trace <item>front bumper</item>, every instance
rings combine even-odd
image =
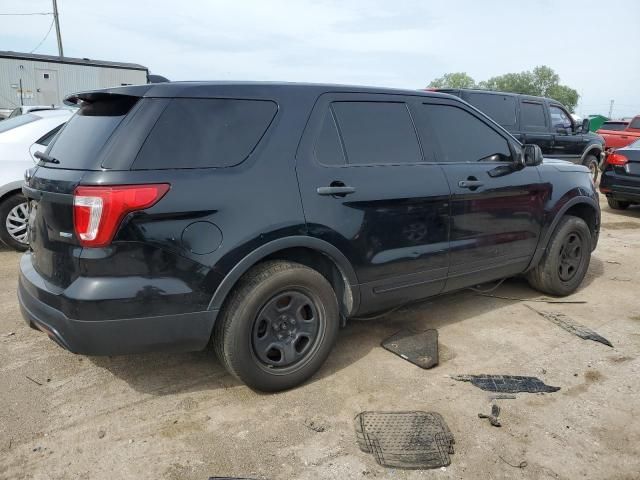
[[[53,340],[64,348],[74,353],[89,355],[115,355],[137,353],[158,350],[183,351],[193,351],[205,348],[209,340],[217,312],[213,311],[193,312],[158,316],[103,320],[81,319],[72,319],[40,298],[64,295],[60,292],[46,291],[47,284],[27,262],[22,261],[19,274],[18,297],[22,314],[27,324],[44,332]]]

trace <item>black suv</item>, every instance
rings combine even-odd
[[[23,190],[30,201],[30,249],[22,258],[18,293],[25,320],[71,352],[93,355],[110,355],[159,349],[198,350],[212,343],[220,359],[231,373],[257,390],[278,390],[295,386],[310,377],[328,357],[341,325],[348,317],[364,316],[420,299],[498,279],[526,273],[533,287],[556,296],[572,293],[582,281],[598,238],[600,215],[597,196],[587,168],[562,161],[543,160],[537,146],[522,146],[507,131],[459,98],[439,93],[321,85],[250,83],[164,83],[82,93],[67,99],[81,106],[30,172]]]
[[[519,94],[469,89],[439,89],[438,91],[455,95],[463,99],[491,117],[524,144],[536,144],[541,148],[544,155],[569,161],[586,166],[591,170],[595,181],[598,175],[598,168],[604,158],[605,142],[601,136],[589,131],[589,120],[585,119],[582,124],[576,123],[565,107],[554,99]]]

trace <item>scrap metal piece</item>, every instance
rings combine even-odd
[[[560,387],[551,386],[547,385],[539,379],[535,377],[503,375],[483,375],[460,375],[452,376],[451,378],[458,381],[470,382],[475,386],[483,390],[505,393],[516,393],[520,392],[535,393],[551,393],[560,390]]]
[[[375,412],[368,411],[358,414],[354,420],[358,446],[363,452],[373,454],[378,464],[387,467],[409,469],[425,469],[438,468],[450,465],[450,455],[454,453],[453,445],[455,441],[453,436],[441,415],[435,412],[414,411],[410,412]]]
[[[556,312],[548,312],[540,311],[528,305],[525,305],[530,309],[565,330],[583,339],[595,341],[613,348],[613,346],[610,341],[600,335],[591,329],[574,321],[574,320],[562,313]]]
[[[407,329],[398,332],[386,339],[381,343],[382,347],[408,361],[424,369],[428,369],[435,366],[439,363],[438,342],[438,331],[434,329],[418,332]]]
[[[482,419],[488,419],[491,425],[497,427],[501,427],[501,423],[498,419],[501,409],[500,408],[497,404],[493,404],[492,406],[492,410],[490,415],[487,415],[482,413],[478,413],[478,417]]]

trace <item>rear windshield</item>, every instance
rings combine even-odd
[[[604,122],[600,128],[600,129],[614,131],[618,131],[623,130],[627,127],[628,123],[624,122]]]
[[[475,93],[468,93],[466,100],[478,109],[490,117],[499,124],[505,127],[514,127],[516,124],[516,101],[515,97],[507,95]]]
[[[22,115],[0,121],[0,133],[8,131],[20,126],[30,123],[41,118],[30,114],[26,114]]]
[[[51,144],[47,153],[60,163],[47,163],[45,167],[50,168],[93,170],[101,168],[99,157],[102,148],[131,108],[138,99],[134,97],[114,96],[113,98],[89,102],[83,102],[78,111],[67,123]]]
[[[174,169],[227,167],[237,165],[247,158],[261,139],[274,117],[278,107],[274,102],[263,100],[175,98],[164,110],[137,156],[132,168],[136,170],[149,169]]]
[[[638,129],[640,129],[640,117],[635,117],[631,122],[629,126],[629,128]]]

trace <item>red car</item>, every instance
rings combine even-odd
[[[625,147],[640,137],[640,115],[638,115],[629,122],[625,121],[606,121],[596,133],[600,134],[605,139],[605,147],[607,150]]]

